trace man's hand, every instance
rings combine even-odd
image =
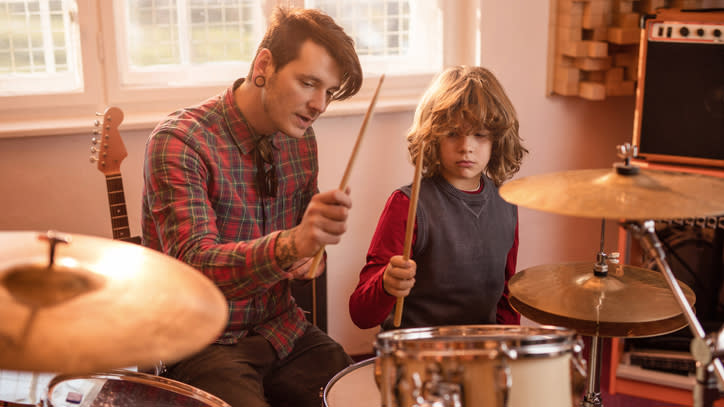
[[[282,232],[277,240],[275,253],[279,264],[285,269],[300,259],[313,256],[326,245],[339,243],[342,235],[346,230],[346,223],[351,203],[349,186],[344,192],[339,190],[332,190],[314,195],[310,201],[299,225],[291,229]]]
[[[389,294],[396,297],[405,297],[409,295],[411,288],[415,285],[416,263],[412,260],[404,260],[402,255],[391,257],[383,275],[383,286],[385,291]]]
[[[313,276],[308,276],[309,271],[311,267],[313,257],[306,257],[295,262],[289,269],[290,279],[309,279],[316,278],[324,272],[326,264],[324,257],[322,259]]]

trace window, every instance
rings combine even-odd
[[[58,124],[57,120],[83,120],[84,129],[90,112],[101,111],[108,105],[122,106],[126,115],[125,124],[149,125],[156,122],[166,113],[215,94],[246,73],[265,29],[268,15],[277,4],[319,8],[332,16],[353,37],[367,78],[363,90],[354,100],[331,105],[330,112],[363,111],[380,74],[389,76],[384,87],[388,98],[407,99],[406,110],[411,107],[433,74],[441,69],[444,63],[462,63],[451,59],[443,46],[464,32],[451,36],[444,21],[454,21],[474,0],[448,2],[437,0],[84,0],[0,0],[0,136],[14,135],[30,121],[38,123],[30,134],[77,131],[79,127],[68,123]]]
[[[77,27],[72,21],[75,15],[71,2],[56,0],[31,1],[15,0],[0,2],[0,41],[0,88],[3,94],[19,94],[70,91],[80,88],[80,62],[78,55],[80,45]]]
[[[115,2],[115,24],[121,84],[127,86],[179,86],[209,83],[225,84],[246,73],[266,26],[266,18],[262,12],[260,0],[127,0]]]

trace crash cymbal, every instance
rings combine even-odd
[[[602,278],[593,273],[594,263],[579,262],[537,266],[519,271],[509,281],[511,304],[523,315],[538,323],[556,325],[571,328],[584,335],[604,337],[636,337],[655,336],[675,331],[688,325],[684,315],[663,275],[659,272],[631,266],[608,263],[608,273]],[[696,297],[690,288],[679,281],[688,302],[693,305]]]
[[[135,244],[77,234],[71,235],[27,231],[23,232],[0,232],[0,364],[0,369],[28,371],[76,373],[134,366],[151,366],[160,360],[170,362],[194,353],[217,337],[225,325],[228,313],[227,302],[213,283],[198,271],[178,260]]]
[[[636,220],[700,217],[724,214],[724,179],[700,174],[642,169],[633,174],[623,174],[616,168],[579,170],[530,176],[508,182],[500,188],[500,195],[507,201],[525,207],[565,215],[585,217]]]

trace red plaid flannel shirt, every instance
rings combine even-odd
[[[313,194],[318,192],[317,178],[318,168],[316,139],[311,127],[300,140],[277,132],[272,138],[273,154],[279,184],[276,198],[260,197],[255,184],[254,142],[234,101],[233,93],[239,81],[234,86],[199,105],[175,112],[155,128],[147,142],[144,169],[143,212],[142,216],[144,245],[184,261],[199,270],[216,284],[229,301],[229,315],[228,324],[216,343],[230,344],[253,332],[264,336],[275,348],[280,358],[288,354],[309,324],[291,295],[288,273],[279,267],[274,256],[276,239],[281,230],[288,229],[298,224]]]

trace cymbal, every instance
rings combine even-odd
[[[688,325],[685,317],[663,275],[658,272],[632,266],[608,263],[608,274],[601,278],[593,273],[594,263],[576,262],[535,266],[518,272],[509,281],[511,304],[523,315],[538,323],[556,325],[571,328],[584,335],[604,337],[643,337],[660,335],[678,330]],[[688,301],[692,306],[695,301],[695,294],[688,286],[678,281]]]
[[[77,373],[135,366],[152,366],[160,360],[171,362],[196,352],[216,338],[225,326],[228,316],[228,305],[223,295],[211,281],[189,265],[153,250],[135,244],[78,234],[69,235],[27,231],[0,232],[0,369],[25,371]]]
[[[724,213],[724,179],[700,174],[643,169],[639,169],[638,173],[629,175],[621,174],[615,169],[598,169],[578,170],[530,176],[508,182],[500,188],[500,195],[507,201],[525,207],[565,215],[585,217],[639,220],[714,216]]]

